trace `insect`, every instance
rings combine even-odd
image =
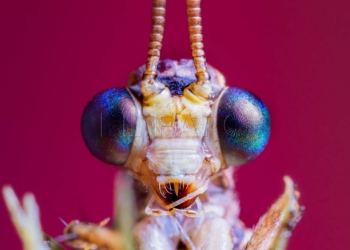
[[[301,217],[302,208],[298,203],[299,194],[294,188],[293,180],[285,176],[286,191],[272,206],[253,230],[246,228],[239,218],[239,206],[233,190],[234,186],[232,178],[235,167],[250,161],[257,157],[263,150],[268,140],[270,132],[270,119],[268,111],[264,103],[252,93],[238,88],[228,88],[222,75],[218,70],[206,64],[204,51],[200,10],[200,0],[186,0],[190,38],[193,60],[160,60],[165,18],[166,0],[152,0],[152,28],[146,65],[131,73],[126,88],[112,88],[97,94],[87,105],[82,116],[82,132],[84,140],[91,153],[99,159],[107,163],[120,166],[136,180],[132,185],[133,191],[141,208],[136,216],[137,223],[133,231],[135,241],[138,249],[262,249],[284,249],[291,231]],[[65,228],[66,242],[75,249],[125,249],[130,248],[119,232],[100,225],[72,222]],[[7,198],[11,192],[7,190]]]

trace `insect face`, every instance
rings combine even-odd
[[[193,60],[172,61],[168,60],[159,63],[165,20],[165,0],[153,0],[152,5],[152,28],[146,65],[130,75],[128,89],[116,89],[108,90],[96,96],[88,105],[84,112],[82,124],[84,138],[91,153],[106,162],[122,166],[132,172],[143,184],[151,189],[158,203],[169,210],[176,208],[184,209],[191,205],[198,195],[206,191],[210,178],[216,173],[228,167],[242,164],[256,157],[266,145],[270,130],[269,116],[264,104],[252,94],[242,90],[225,88],[224,79],[220,73],[206,64],[203,43],[200,10],[200,0],[186,0],[191,45]]]
[[[158,69],[158,78],[165,87],[160,93],[145,101],[142,95],[142,77],[144,66],[130,74],[128,89],[111,89],[97,95],[87,106],[83,114],[82,125],[83,136],[91,153],[100,159],[111,164],[120,165],[132,171],[155,195],[156,199],[163,207],[167,207],[175,202],[182,200],[175,208],[183,209],[191,205],[199,194],[204,192],[211,176],[229,166],[237,166],[251,160],[260,154],[267,142],[270,130],[270,121],[266,106],[254,95],[244,90],[233,88],[225,88],[224,77],[216,70],[209,66],[213,91],[211,100],[200,99],[187,88],[195,77],[195,68],[191,60],[172,61],[167,60],[160,63]]]
[[[149,184],[157,195],[158,200],[166,206],[176,201],[185,197],[205,184],[205,182],[212,173],[210,168],[202,168],[206,157],[203,143],[203,139],[206,129],[208,117],[211,112],[209,101],[195,100],[190,92],[181,96],[171,95],[170,91],[167,87],[154,102],[148,102],[143,108],[143,113],[147,126],[150,142],[147,152],[147,164],[148,168],[144,168],[147,172],[151,171],[150,175],[154,175]],[[190,204],[186,202],[181,205],[177,208],[185,208]],[[195,197],[191,199],[191,203],[194,201]],[[184,92],[188,91],[185,87]]]

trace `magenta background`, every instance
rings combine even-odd
[[[211,1],[207,0],[202,3],[205,46],[208,62],[223,72],[229,85],[245,88],[257,94],[268,105],[272,118],[272,134],[267,148],[257,160],[241,168],[235,176],[242,209],[241,218],[250,226],[254,225],[270,205],[283,191],[282,175],[289,174],[298,184],[302,194],[301,203],[306,206],[306,213],[294,232],[288,249],[350,249],[348,235],[350,218],[349,173],[349,132],[350,34],[350,1],[305,0],[241,1],[223,0]],[[112,214],[112,184],[115,168],[101,163],[90,155],[84,145],[80,132],[80,116],[87,101],[99,91],[114,86],[125,86],[128,73],[146,61],[150,23],[150,0],[106,1],[73,1],[69,0],[51,1],[21,1],[13,0],[0,2],[0,141],[0,186],[10,182],[20,196],[26,191],[34,192],[40,205],[44,230],[54,236],[62,234],[63,226],[57,216],[69,221],[75,219],[98,222]],[[186,20],[185,1],[169,0],[162,58],[187,58],[191,56]],[[0,249],[20,249],[20,243],[10,222],[2,199],[0,199]]]

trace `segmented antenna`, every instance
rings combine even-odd
[[[202,30],[202,25],[201,10],[200,6],[201,0],[186,0],[187,8],[188,22],[190,37],[191,46],[192,54],[196,71],[197,82],[193,83],[189,88],[194,94],[205,99],[210,99],[211,90],[210,77],[206,66],[206,62],[204,50]]]
[[[152,0],[152,29],[151,33],[148,54],[148,60],[146,65],[146,69],[144,73],[144,77],[149,76],[156,77],[157,66],[159,61],[162,44],[163,35],[164,31],[165,15],[166,11],[165,6],[166,8],[166,0]]]
[[[204,77],[209,80],[209,75],[207,71],[205,55],[204,50],[202,30],[202,25],[201,10],[200,6],[201,0],[187,0],[187,10],[190,38],[192,54],[197,73],[197,77]]]
[[[148,52],[148,58],[145,71],[143,75],[142,90],[144,97],[149,97],[153,95],[158,94],[164,89],[164,85],[160,83],[155,81],[157,73],[157,67],[160,57],[160,51],[161,51],[164,28],[166,8],[166,0],[152,0],[152,29],[150,37],[149,47]]]
[[[187,6],[188,20],[192,53],[193,58],[196,70],[196,74],[197,80],[189,86],[187,90],[199,98],[206,100],[210,99],[211,89],[210,77],[207,70],[203,43],[202,27],[201,23],[202,19],[201,16],[200,0],[186,0]],[[164,85],[156,80],[157,71],[157,67],[160,57],[160,52],[162,44],[164,29],[166,6],[166,0],[152,0],[152,28],[148,52],[148,58],[145,71],[142,78],[142,90],[144,101],[148,102],[153,96],[157,96],[159,94],[165,89]]]

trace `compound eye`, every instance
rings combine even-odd
[[[226,162],[227,166],[235,166],[243,164],[254,159],[262,152],[266,145],[270,134],[270,117],[266,105],[255,95],[247,91],[237,88],[228,88],[223,94],[219,100],[217,111],[217,130],[222,154]]]
[[[128,91],[124,88],[111,88],[96,95],[87,105],[83,113],[81,124],[82,134],[86,145],[91,153],[100,160],[115,165],[123,165],[126,161],[129,155],[135,135],[137,119],[137,109],[134,100]]]

